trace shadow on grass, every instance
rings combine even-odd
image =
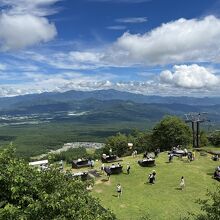
[[[179,187],[176,187],[175,190],[181,191],[183,190]]]
[[[106,179],[101,179],[102,182],[108,182],[110,180]]]
[[[146,183],[143,184],[148,185],[155,185],[155,183],[144,182]]]
[[[182,160],[183,163],[186,163],[190,164],[190,161],[188,160]]]
[[[117,195],[114,194],[111,196],[115,197],[119,197]]]

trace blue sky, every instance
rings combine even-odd
[[[0,0],[0,96],[6,96],[53,91],[65,91],[73,89],[79,90],[114,89],[152,95],[220,96],[220,4],[220,0],[107,0]]]

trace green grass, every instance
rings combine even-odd
[[[122,163],[125,171],[126,163],[130,161],[131,167],[131,174],[129,175],[124,173],[119,175],[112,175],[109,181],[105,181],[106,177],[104,175],[97,180],[92,192],[95,197],[99,198],[103,206],[112,210],[120,220],[136,220],[148,212],[152,220],[163,219],[170,219],[175,220],[187,215],[188,212],[196,213],[200,212],[199,205],[194,202],[198,199],[206,196],[207,189],[213,189],[216,184],[220,184],[212,178],[212,175],[216,166],[219,165],[219,162],[215,162],[210,159],[210,154],[206,157],[199,156],[199,153],[196,153],[196,160],[190,163],[176,158],[175,157],[172,163],[167,163],[167,153],[162,153],[156,160],[156,166],[152,168],[144,167],[140,167],[136,161],[142,157],[137,158],[125,157]],[[146,184],[146,182],[148,175],[155,168],[157,175],[156,179],[156,184],[152,185]],[[116,198],[116,186],[117,182],[121,184],[123,188],[123,194],[121,198]],[[184,175],[186,187],[183,191],[179,190],[180,177]],[[96,165],[97,169],[100,165],[99,163]]]

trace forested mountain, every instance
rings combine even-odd
[[[183,97],[176,97],[168,96],[170,97],[152,96],[148,96],[140,94],[136,94],[127,92],[123,92],[111,89],[111,90],[82,91],[69,91],[62,93],[55,93],[53,92],[49,93],[33,94],[20,96],[10,97],[4,97],[0,98],[0,110],[6,109],[10,109],[14,108],[21,107],[28,104],[33,106],[36,105],[45,105],[57,103],[67,103],[75,101],[80,101],[90,99],[94,99],[102,101],[113,100],[132,101],[136,103],[148,103],[171,104],[176,103],[196,106],[197,105],[216,105],[220,104],[220,97],[206,97],[200,98],[181,96]]]
[[[201,98],[179,97],[170,97],[146,96],[112,90],[100,90],[102,91],[85,92],[75,91],[71,91],[63,93],[47,93],[5,98],[1,98],[0,107],[0,116],[9,115],[13,116],[18,115],[24,116],[33,115],[44,115],[52,121],[79,121],[88,122],[95,121],[93,122],[114,121],[140,121],[144,119],[151,121],[158,121],[165,115],[177,115],[184,118],[184,114],[191,112],[207,112],[210,120],[220,122],[220,98]]]

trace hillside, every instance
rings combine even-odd
[[[184,114],[191,112],[208,112],[208,117],[211,121],[216,123],[220,122],[220,105],[189,105],[177,103],[168,104],[160,103],[137,103],[132,101],[114,100],[102,100],[91,98],[90,99],[80,100],[59,101],[47,100],[32,100],[28,102],[23,101],[15,104],[12,106],[0,111],[0,122],[4,123],[20,121],[21,118],[25,121],[31,120],[47,122],[65,121],[90,122],[95,122],[99,123],[110,120],[118,122],[123,121],[140,121],[144,119],[154,123],[159,120],[165,115],[177,115],[184,118]]]
[[[185,160],[181,161],[180,159],[174,158],[173,163],[167,163],[167,153],[163,152],[156,160],[156,167],[140,167],[137,162],[137,160],[142,158],[142,154],[135,158],[129,157],[123,158],[122,164],[124,173],[117,175],[111,175],[110,181],[106,181],[107,177],[103,175],[97,180],[94,188],[92,194],[100,199],[105,208],[110,208],[116,215],[119,220],[138,220],[143,216],[148,216],[152,219],[170,219],[177,220],[187,216],[189,212],[197,214],[201,212],[198,204],[196,204],[196,200],[206,198],[207,189],[212,190],[218,182],[211,178],[215,168],[218,164],[210,159],[210,155],[206,157],[200,156],[198,152],[196,154],[196,160],[190,163]],[[153,185],[146,183],[148,175],[152,170],[156,170],[156,183]],[[122,186],[123,192],[121,198],[117,198],[116,186],[119,182]],[[184,175],[186,187],[182,192],[179,188],[180,177]],[[126,165],[129,161],[131,165],[131,171],[129,175],[126,174]],[[97,170],[102,164],[96,164]]]
[[[85,141],[104,142],[106,138],[119,132],[129,132],[135,129],[146,130],[151,128],[166,115],[176,115],[185,120],[185,113],[194,112],[207,112],[207,118],[211,121],[202,124],[201,129],[205,129],[209,131],[220,128],[220,104],[214,104],[218,102],[218,98],[208,98],[210,104],[202,99],[191,98],[194,100],[191,105],[181,103],[184,99],[179,99],[176,97],[159,97],[162,101],[158,104],[154,96],[152,100],[156,103],[150,103],[150,97],[112,90],[102,90],[104,91],[85,92],[71,91],[64,93],[47,93],[5,98],[1,98],[0,107],[0,147],[7,145],[12,141],[17,147],[19,154],[29,156],[35,155],[47,152],[51,149],[56,149],[62,147],[64,143],[80,141]],[[147,103],[139,102],[140,99],[148,99]],[[176,103],[169,103],[169,99],[176,99]],[[195,105],[196,101],[204,103],[200,105]]]
[[[17,106],[21,106],[26,103],[32,103],[32,105],[37,103],[39,104],[54,103],[61,102],[66,103],[70,102],[90,99],[94,99],[102,101],[109,100],[113,100],[132,101],[136,103],[149,103],[170,104],[175,103],[191,105],[215,105],[220,104],[220,97],[206,97],[200,98],[181,96],[182,97],[168,96],[148,96],[140,94],[136,94],[127,92],[123,92],[111,89],[107,90],[83,91],[77,91],[73,90],[61,93],[50,92],[50,93],[33,94],[11,97],[0,97],[0,108],[1,110],[5,109],[14,108]]]

